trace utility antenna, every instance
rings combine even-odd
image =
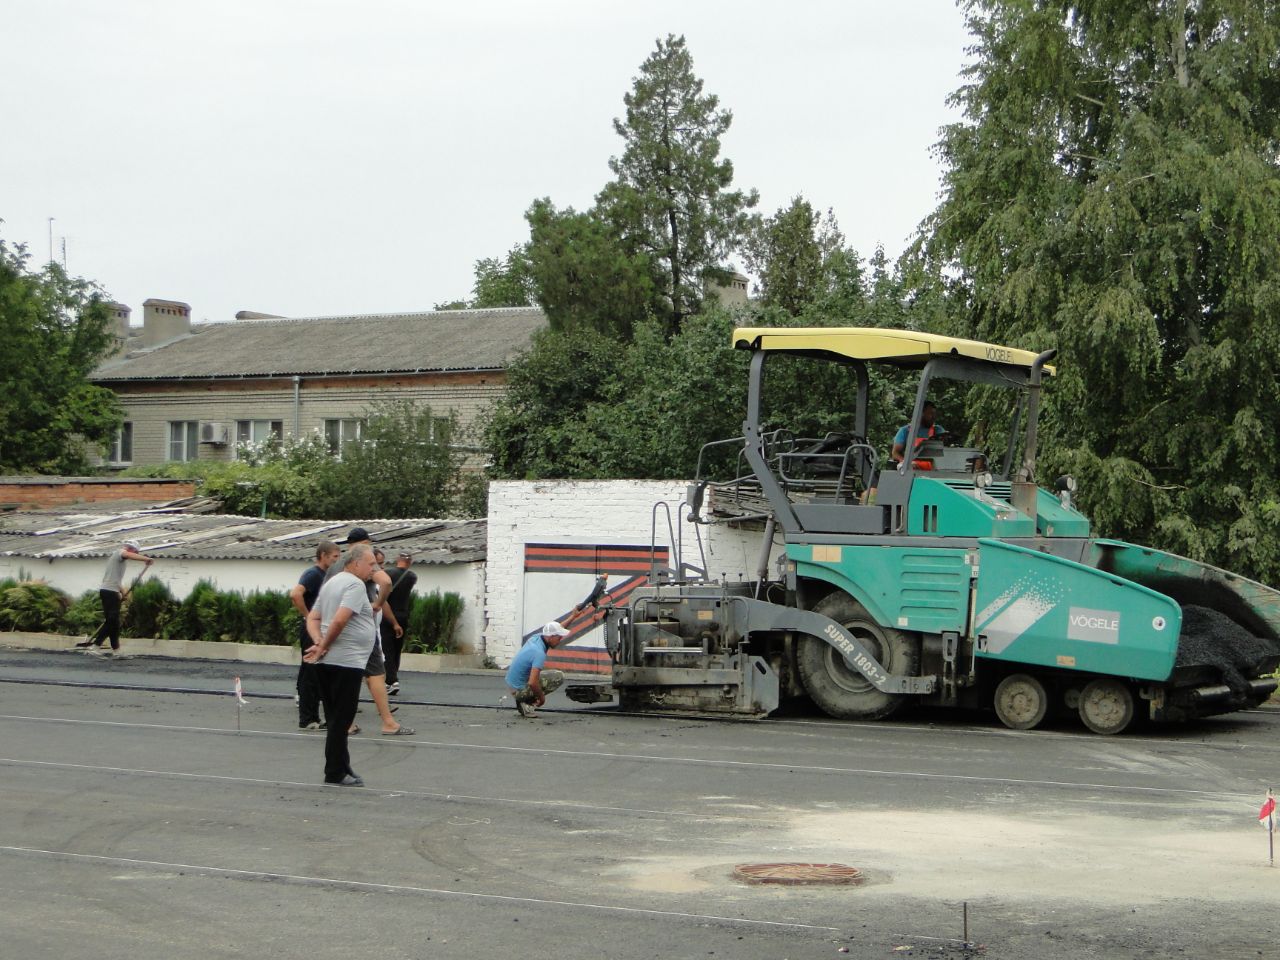
[[[48,219],[48,234],[49,254],[48,261],[50,264],[54,263],[53,234],[53,225],[55,218],[50,216]]]
[[[67,236],[61,236],[61,248],[62,264],[65,272],[67,268]]]

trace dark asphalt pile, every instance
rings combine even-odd
[[[1236,693],[1246,692],[1248,680],[1264,673],[1267,660],[1280,656],[1280,645],[1267,638],[1257,637],[1221,612],[1205,607],[1184,604],[1182,626],[1175,667],[1208,665],[1220,669],[1225,683]]]

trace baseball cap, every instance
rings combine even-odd
[[[124,542],[125,547],[136,552],[141,550],[141,546],[139,541],[135,539],[131,539]]]
[[[350,530],[347,539],[347,544],[352,544],[367,540],[371,540],[369,533],[362,527],[355,527]]]
[[[564,628],[559,622],[553,620],[545,624],[541,631],[541,636],[547,636],[564,637],[569,635],[569,631]]]

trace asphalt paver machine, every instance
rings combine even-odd
[[[1173,721],[1253,707],[1271,695],[1280,661],[1280,591],[1171,553],[1091,535],[1089,521],[1073,505],[1074,481],[1062,476],[1048,490],[1035,479],[1039,394],[1054,372],[1053,355],[912,331],[866,328],[738,328],[732,345],[750,352],[748,401],[742,436],[707,446],[703,462],[728,448],[740,464],[728,477],[698,476],[683,512],[694,524],[755,522],[762,527],[761,561],[755,578],[732,582],[705,577],[705,566],[678,557],[605,617],[605,638],[612,660],[611,684],[624,710],[766,717],[791,697],[806,696],[833,718],[879,719],[911,702],[992,709],[1009,728],[1033,729],[1052,713],[1075,712],[1094,733],[1117,734],[1139,716]],[[849,432],[800,437],[763,410],[768,370],[783,360],[839,365],[848,376]],[[925,402],[948,381],[985,385],[1010,394],[1009,434],[996,450],[988,440],[968,447],[926,435]],[[902,463],[881,462],[867,434],[871,386],[876,367],[914,381],[914,401]],[[588,702],[602,697],[590,684],[570,684],[569,696]]]

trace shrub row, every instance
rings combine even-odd
[[[184,600],[176,600],[162,580],[146,579],[133,588],[123,605],[121,623],[122,636],[138,638],[161,638],[280,645],[297,644],[301,618],[284,591],[256,590],[246,595],[237,591],[220,591],[208,580],[200,580]],[[104,620],[98,590],[87,591],[74,601],[61,591],[39,580],[0,580],[0,630],[91,635]],[[436,593],[414,597],[404,647],[406,652],[453,652],[453,635],[465,603],[457,593]]]

